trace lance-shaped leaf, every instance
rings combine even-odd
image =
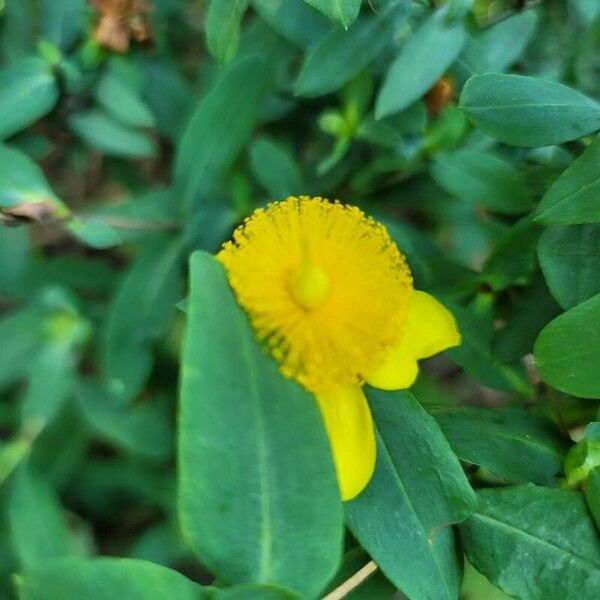
[[[316,597],[335,571],[341,558],[342,512],[332,459],[323,425],[314,399],[298,385],[280,374],[275,362],[263,352],[245,315],[234,299],[221,265],[209,255],[197,251],[191,258],[191,290],[187,309],[188,319],[181,378],[181,406],[179,426],[179,514],[184,533],[202,562],[217,576],[231,583],[274,583],[292,588],[310,597]]]

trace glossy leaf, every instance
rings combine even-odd
[[[534,214],[535,221],[545,225],[564,224],[595,223],[600,222],[600,137],[597,137],[558,179],[553,184],[544,195]]]
[[[585,398],[600,398],[600,378],[598,377],[597,366],[600,362],[600,293],[576,306],[552,321],[542,330],[535,344],[534,353],[536,364],[542,378],[550,385],[561,391]]]
[[[38,563],[17,576],[16,582],[21,600],[71,600],[78,598],[93,600],[111,600],[115,598],[126,598],[130,600],[163,600],[167,598],[176,598],[180,600],[209,600],[213,598],[212,589],[202,587],[175,571],[141,560],[118,558],[103,558],[92,560],[77,558],[59,558]]]
[[[336,570],[340,559],[342,527],[341,504],[328,443],[314,399],[295,383],[281,376],[274,361],[263,353],[245,316],[234,300],[221,265],[207,254],[196,252],[191,259],[191,292],[189,297],[187,334],[183,352],[179,445],[179,513],[183,531],[200,559],[218,576],[232,583],[257,582],[283,584],[311,597],[316,596]]]
[[[538,246],[538,255],[540,264],[550,291],[563,309],[567,310],[588,299],[600,292],[600,224],[592,225],[558,226],[547,228],[540,238]]]
[[[600,542],[581,493],[526,485],[512,488],[483,490],[478,493],[479,507],[473,516],[460,526],[461,539],[469,561],[507,594],[526,600],[578,600],[596,595],[600,585]]]
[[[560,143],[579,138],[600,129],[600,104],[575,90],[558,83],[538,78],[518,75],[492,74],[474,75],[465,85],[460,98],[460,106],[479,129],[499,141],[516,146],[543,146]]]
[[[464,25],[459,19],[450,24],[445,10],[441,10],[432,15],[413,35],[400,50],[398,58],[392,63],[384,80],[383,86],[377,98],[375,113],[377,120],[406,108],[424,95],[452,64],[459,54],[465,41],[465,32]]]
[[[377,461],[374,474],[366,489],[355,499],[346,504],[346,517],[349,528],[389,580],[413,600],[457,598],[459,581],[457,559],[453,551],[452,531],[444,525],[463,519],[474,509],[474,495],[457,460],[439,429],[408,392],[384,393],[369,389],[368,394],[377,429]],[[428,572],[428,578],[419,577],[422,572]]]
[[[562,465],[568,444],[555,425],[548,419],[531,412],[514,408],[499,408],[450,407],[430,409],[457,456],[463,461],[483,467],[488,471],[512,483],[521,483],[532,482],[542,484],[551,484],[562,471]]]
[[[5,139],[27,127],[51,111],[58,99],[59,94],[57,85],[50,65],[44,60],[38,57],[29,57],[13,63],[8,67],[0,71],[0,105],[2,109],[0,116],[0,139]]]

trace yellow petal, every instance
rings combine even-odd
[[[422,291],[414,290],[411,297],[405,332],[401,343],[417,359],[429,357],[442,351],[460,344],[461,340],[454,317],[441,303],[432,296]]]
[[[350,500],[360,493],[368,483],[374,470],[376,455],[376,447],[371,414],[365,395],[359,386],[341,386],[317,392],[315,396],[322,415],[332,451],[342,500]]]
[[[409,388],[413,384],[417,377],[418,373],[418,367],[416,359],[403,343],[391,349],[385,361],[367,377],[366,381],[372,386],[384,390],[393,390]]]
[[[446,349],[460,344],[460,336],[453,315],[438,301],[430,295],[422,291],[414,290],[411,296],[410,305],[404,332],[400,343],[389,351],[385,361],[369,374],[366,380],[371,386],[386,390],[404,389],[411,386],[417,378],[418,372],[417,359],[426,358]]]

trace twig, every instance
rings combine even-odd
[[[362,583],[371,575],[375,572],[378,568],[374,561],[370,561],[341,585],[325,596],[322,600],[340,600],[345,597],[354,589]]]

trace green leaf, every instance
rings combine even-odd
[[[517,146],[543,146],[561,143],[582,137],[600,129],[600,104],[577,91],[558,83],[539,78],[517,75],[493,74],[485,74],[472,76],[464,86],[460,99],[460,106],[479,129],[494,138],[505,143]]]
[[[160,236],[147,245],[128,271],[114,295],[103,332],[102,356],[106,379],[115,395],[125,403],[137,394],[148,377],[152,364],[151,343],[160,336],[182,295],[180,270],[182,253],[182,239]]]
[[[27,204],[37,205],[44,207],[43,216],[63,217],[68,214],[68,210],[53,192],[42,171],[27,155],[4,144],[0,144],[0,208],[11,208]]]
[[[393,22],[388,13],[362,18],[348,31],[337,28],[332,31],[310,51],[306,58],[299,76],[295,84],[294,90],[297,95],[308,97],[315,97],[331,93],[339,89],[355,77],[373,61],[391,40]]]
[[[598,375],[597,365],[600,364],[600,293],[576,306],[552,321],[542,330],[534,346],[534,355],[541,377],[550,385],[561,391],[584,398],[600,398],[600,379]]]
[[[600,224],[587,225],[559,226],[547,228],[540,238],[538,245],[538,252],[539,262],[551,293],[564,310],[569,309],[600,293]]]
[[[146,402],[127,407],[115,400],[114,396],[99,383],[90,381],[79,383],[76,388],[78,405],[86,421],[94,431],[107,440],[112,442],[119,447],[138,455],[157,460],[164,460],[172,454],[174,438],[167,414],[157,402]]]
[[[302,0],[252,0],[254,8],[262,18],[282,37],[301,48],[308,48],[317,42],[331,30],[331,26],[327,19],[318,12],[310,7]]]
[[[362,0],[304,0],[309,4],[323,13],[330,19],[339,23],[346,29],[356,20],[361,6]]]
[[[221,63],[227,63],[235,57],[239,46],[240,28],[241,22],[250,0],[215,0],[211,0],[208,12],[206,26],[207,46],[212,55]]]
[[[484,273],[485,281],[495,290],[501,290],[518,281],[522,281],[537,267],[536,254],[537,241],[542,231],[541,227],[533,223],[530,214],[521,219],[509,229],[499,238],[490,254],[484,262]]]
[[[444,525],[464,519],[473,511],[475,497],[457,459],[435,423],[408,392],[386,393],[368,389],[368,395],[377,430],[377,461],[374,474],[366,489],[355,499],[346,504],[346,517],[349,528],[389,580],[413,600],[432,599],[457,599],[459,579],[457,558],[454,552],[452,530]]]
[[[43,59],[36,57],[29,57],[12,63],[6,68],[0,71],[0,105],[2,109],[0,113],[0,139],[5,139],[24,129],[45,115],[53,109],[58,99],[59,91],[50,65]]]
[[[155,123],[154,116],[138,95],[137,91],[131,82],[109,71],[101,78],[95,91],[95,97],[106,113],[124,125],[132,127],[149,128],[153,127]]]
[[[465,566],[463,580],[461,588],[461,600],[513,600],[513,599],[491,584],[489,580],[475,569],[469,562],[465,560]]]
[[[577,600],[594,597],[600,587],[600,542],[581,493],[526,485],[512,488],[483,490],[478,493],[479,508],[471,518],[460,526],[462,542],[469,561],[492,582],[508,594],[524,600]]]
[[[270,74],[263,60],[256,57],[249,57],[234,64],[226,69],[221,77],[199,104],[192,116],[182,136],[175,161],[175,182],[184,193],[184,200],[189,208],[207,190],[224,175],[246,143],[253,129],[263,105],[270,87]]]
[[[340,560],[342,529],[341,504],[327,439],[314,399],[299,386],[281,375],[274,361],[263,352],[245,315],[236,303],[220,264],[207,254],[197,252],[192,255],[190,267],[191,289],[188,306],[188,324],[183,353],[179,439],[179,513],[183,531],[202,562],[217,576],[231,583],[274,583],[290,587],[310,597],[316,597],[337,568]]]
[[[213,600],[302,600],[303,597],[293,591],[279,586],[254,584],[243,584],[245,585],[236,586],[216,593]]]
[[[112,600],[119,598],[130,600],[163,600],[170,598],[181,600],[209,600],[213,598],[213,589],[199,586],[173,570],[141,560],[118,558],[103,558],[91,560],[76,558],[60,558],[41,562],[26,570],[15,579],[21,600],[73,600],[77,598],[93,600]]]
[[[11,482],[8,506],[8,516],[12,543],[22,568],[30,567],[42,559],[52,558],[70,554],[70,539],[65,514],[54,491],[44,479],[25,462],[16,471]]]
[[[520,58],[535,32],[539,19],[538,13],[533,10],[527,10],[505,19],[485,29],[470,40],[462,57],[472,71],[478,73],[503,72]]]
[[[600,223],[600,136],[596,138],[559,178],[552,185],[544,195],[534,214],[534,221],[547,225],[563,224]]]
[[[404,109],[423,96],[446,71],[458,56],[465,41],[465,31],[463,22],[459,20],[452,23],[447,22],[448,17],[444,9],[433,14],[413,35],[400,50],[400,54],[390,67],[376,101],[375,115],[377,120]]]
[[[596,467],[589,472],[585,488],[585,495],[588,506],[599,530],[600,530],[600,467]]]
[[[511,483],[524,483],[531,482],[551,485],[562,471],[562,465],[568,444],[555,425],[549,419],[525,410],[513,408],[444,407],[430,409],[457,456],[463,461],[480,466]]]
[[[43,38],[64,50],[68,49],[82,32],[86,19],[86,7],[85,0],[41,0],[41,13],[40,22],[42,26]]]
[[[431,175],[439,185],[454,196],[478,206],[501,213],[512,214],[521,214],[531,209],[531,202],[523,174],[508,161],[491,152],[487,152],[463,149],[450,153],[437,153],[431,168]]]
[[[515,293],[515,305],[505,318],[505,325],[500,329],[496,331],[493,343],[494,354],[503,362],[513,361],[533,352],[533,346],[537,337],[544,326],[561,312],[560,308],[550,293],[542,275],[536,277],[529,287],[524,288],[521,294]]]
[[[71,128],[77,134],[91,147],[107,155],[132,159],[137,158],[149,158],[155,156],[157,148],[153,140],[137,130],[129,128],[115,120],[110,116],[98,110],[93,109],[72,115],[68,121]]]
[[[251,145],[249,150],[250,156],[250,165],[254,175],[268,193],[270,200],[282,200],[291,195],[301,195],[305,189],[302,176],[293,156],[287,150],[268,138],[262,137],[255,140]]]

